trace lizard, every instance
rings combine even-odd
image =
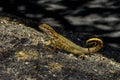
[[[62,49],[75,55],[84,55],[90,53],[94,53],[101,49],[103,46],[103,41],[99,38],[91,38],[86,41],[86,45],[89,45],[94,44],[93,47],[89,48],[82,47],[74,43],[68,39],[61,35],[56,32],[50,25],[44,23],[40,25],[39,26],[40,30],[44,33],[46,34],[49,39],[50,40],[46,42],[50,43],[46,45],[52,45],[53,49],[56,50],[56,48]]]

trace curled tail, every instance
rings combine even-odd
[[[88,53],[92,53],[96,52],[102,48],[103,46],[103,41],[101,39],[97,38],[91,38],[86,41],[86,45],[92,45],[94,46],[89,48],[85,51]]]

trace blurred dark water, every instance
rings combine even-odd
[[[10,14],[26,19],[30,19],[33,21],[43,23],[47,23],[53,26],[60,26],[64,27],[66,31],[73,31],[83,33],[91,33],[99,36],[103,38],[104,42],[112,46],[119,48],[120,46],[120,10],[120,1],[118,0],[67,0],[69,1],[65,0],[10,0],[4,1],[6,0],[0,0],[0,11],[3,12]],[[33,27],[36,28],[38,27]]]

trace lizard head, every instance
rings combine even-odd
[[[48,35],[52,35],[56,33],[54,29],[50,26],[47,24],[42,24],[39,26],[40,30],[41,30]]]

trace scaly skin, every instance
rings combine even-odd
[[[89,53],[94,53],[101,49],[103,46],[103,41],[101,39],[97,38],[91,38],[86,41],[86,45],[94,44],[94,46],[90,48],[87,48],[81,47],[77,45],[71,41],[61,35],[56,32],[53,28],[46,24],[42,24],[39,26],[40,30],[41,30],[49,37],[51,45],[53,46],[54,50],[57,48],[62,49],[66,51],[70,52],[77,55],[83,55]]]

